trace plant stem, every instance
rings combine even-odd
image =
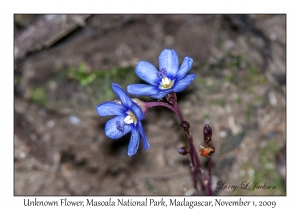
[[[174,106],[169,105],[168,103],[162,102],[145,102],[147,108],[149,108],[157,106],[164,106],[170,109],[176,113],[176,110],[172,107]]]
[[[199,193],[197,181],[197,175],[199,172],[202,187],[206,190],[205,191],[206,195],[212,195],[212,191],[211,187],[208,186],[208,182],[209,184],[211,180],[211,170],[210,161],[209,164],[209,181],[205,176],[205,175],[202,170],[200,162],[198,156],[198,154],[193,143],[193,139],[190,132],[189,127],[190,126],[188,122],[184,121],[184,119],[179,108],[177,101],[176,93],[172,92],[173,93],[169,93],[166,97],[167,100],[170,104],[163,102],[147,102],[145,103],[147,108],[150,108],[156,106],[164,106],[172,110],[177,115],[178,119],[179,119],[188,139],[188,141],[190,148],[190,152],[189,150],[191,160],[193,177],[194,187],[197,193],[198,196],[200,194]]]

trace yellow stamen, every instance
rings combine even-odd
[[[128,116],[125,117],[124,121],[126,124],[130,124],[134,123],[136,126],[137,121],[136,116],[130,111],[127,112]]]
[[[164,76],[162,79],[161,83],[160,84],[159,88],[162,89],[162,90],[171,88],[174,84],[174,80],[170,80],[170,79]]]

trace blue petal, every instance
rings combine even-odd
[[[124,115],[126,111],[126,108],[122,105],[116,102],[106,102],[97,106],[96,109],[99,115],[101,116],[118,115]]]
[[[184,59],[184,60],[176,76],[176,78],[177,80],[183,78],[186,74],[191,68],[192,67],[193,59],[187,56]]]
[[[148,140],[143,129],[142,123],[139,121],[138,124],[138,128],[143,140],[144,148],[146,150],[150,148],[150,145]]]
[[[170,79],[174,79],[177,73],[179,67],[179,63],[177,54],[174,50],[170,49],[164,49],[159,56],[159,68],[161,71],[164,67],[166,69],[167,73],[167,77]]]
[[[132,100],[131,99],[126,93],[118,84],[112,83],[111,86],[113,90],[120,100],[124,106],[128,109],[130,108],[132,104]]]
[[[132,130],[132,126],[124,123],[125,116],[116,116],[107,122],[105,126],[105,133],[108,137],[113,139],[117,139],[123,136]],[[117,129],[117,121],[118,121],[122,124],[124,124],[124,131],[122,132],[121,130]]]
[[[157,74],[158,72],[155,66],[154,66],[148,62],[142,61],[140,61],[136,67],[135,70],[137,75],[143,80],[152,85],[156,85],[160,79]]]
[[[139,142],[140,138],[139,133],[136,129],[132,129],[130,143],[129,141],[128,150],[128,156],[132,156],[136,154],[139,146]]]
[[[144,113],[143,113],[141,108],[135,103],[133,103],[130,109],[131,109],[132,113],[133,112],[137,119],[139,121],[143,119],[144,119]]]
[[[161,99],[165,96],[172,91],[172,89],[168,89],[166,90],[162,90],[156,94],[155,95],[151,95],[151,97],[157,99]]]
[[[157,94],[159,90],[158,89],[156,86],[141,84],[132,84],[127,86],[127,91],[131,94],[139,96],[150,95]]]
[[[194,79],[196,75],[197,74],[189,74],[187,75],[182,79],[176,82],[175,83],[173,87],[173,91],[175,92],[179,92],[185,89]]]

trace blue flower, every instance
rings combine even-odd
[[[182,64],[179,69],[179,62],[177,54],[174,50],[170,49],[164,49],[159,56],[159,71],[157,71],[156,67],[148,62],[144,61],[139,62],[135,69],[136,73],[139,77],[151,85],[143,84],[132,84],[127,87],[127,91],[131,94],[139,96],[146,95],[158,99],[162,98],[171,92],[179,92],[185,89],[195,78],[196,74],[186,74],[192,68],[193,59],[187,56],[184,59]]]
[[[149,143],[142,126],[141,121],[144,117],[144,114],[140,106],[137,105],[125,92],[121,87],[117,84],[112,83],[111,87],[120,100],[120,102],[115,101],[107,102],[101,104],[95,107],[99,115],[102,116],[117,115],[108,121],[105,126],[105,134],[109,137],[113,139],[117,139],[123,136],[131,131],[131,137],[130,142],[128,146],[128,156],[131,156],[135,155],[139,147],[140,135],[142,136],[144,145],[144,149],[146,150],[150,147]]]

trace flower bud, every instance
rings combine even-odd
[[[205,125],[203,129],[204,141],[206,144],[210,144],[212,135],[212,130],[210,126],[209,125]]]
[[[188,131],[190,127],[190,124],[186,121],[182,121],[181,123],[181,127],[185,130],[183,131]]]
[[[178,147],[178,151],[181,155],[185,155],[189,153],[186,147],[180,147],[179,149]]]

